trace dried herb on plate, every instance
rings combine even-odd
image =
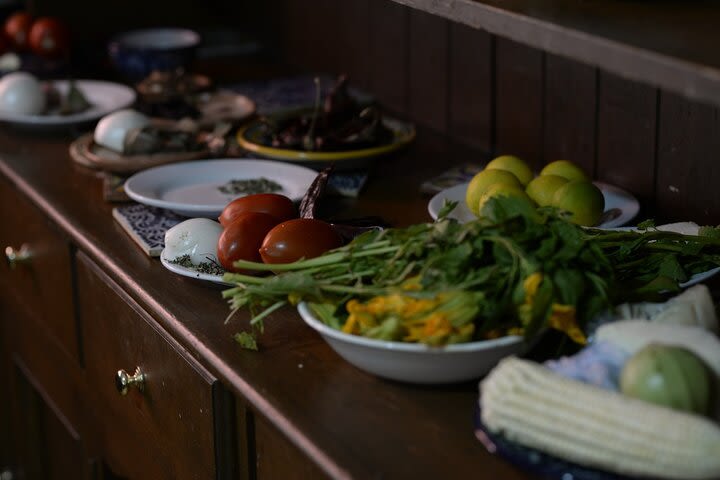
[[[257,178],[243,179],[233,179],[217,188],[221,193],[231,195],[248,195],[262,193],[274,193],[282,190],[282,185],[272,180],[262,177]]]
[[[212,275],[222,275],[225,273],[225,269],[221,265],[216,262],[211,260],[197,264],[193,262],[189,253],[168,261],[171,263],[200,273]]]

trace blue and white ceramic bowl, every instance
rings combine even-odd
[[[132,81],[140,81],[156,70],[163,71],[173,71],[179,68],[187,68],[195,58],[197,48],[201,41],[200,35],[192,30],[177,28],[154,28],[126,32],[119,35],[112,40],[107,48],[114,67],[123,75]]]

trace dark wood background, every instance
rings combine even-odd
[[[552,160],[566,158],[585,166],[597,179],[621,186],[639,197],[643,208],[642,215],[664,220],[691,220],[705,224],[720,224],[720,196],[715,193],[720,176],[717,160],[720,149],[719,109],[616,76],[589,66],[385,0],[280,0],[230,2],[187,0],[150,2],[110,0],[103,4],[99,18],[87,12],[97,12],[99,4],[86,0],[63,2],[64,14],[87,43],[102,44],[98,39],[110,32],[154,25],[181,25],[200,28],[221,27],[258,38],[277,61],[305,70],[349,74],[353,84],[374,94],[392,112],[447,136],[449,141],[468,148],[468,161],[484,162],[490,154],[512,153],[524,157],[537,168]],[[36,10],[60,14],[56,2],[37,0]]]
[[[720,171],[717,165],[720,143],[718,109],[598,70],[593,66],[560,57],[384,0],[315,0],[302,2],[279,1],[283,35],[279,45],[282,58],[289,63],[321,71],[348,72],[356,85],[369,89],[391,110],[447,135],[455,142],[493,154],[514,153],[527,159],[537,168],[552,160],[564,158],[578,162],[594,174],[595,178],[626,188],[640,198],[645,214],[668,220],[691,219],[699,223],[720,224],[720,195],[716,194]]]

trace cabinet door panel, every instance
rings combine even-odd
[[[96,416],[90,427],[106,462],[115,474],[132,478],[210,478],[215,476],[212,402],[214,379],[198,365],[186,357],[179,346],[162,332],[147,314],[85,255],[78,253],[78,299],[86,356],[86,371],[90,415]],[[145,376],[143,391],[132,387],[125,396],[119,395],[115,381],[116,372],[121,368],[131,374],[139,366]]]
[[[36,207],[16,192],[14,187],[3,178],[0,182],[0,246],[5,257],[7,246],[19,251],[24,244],[30,257],[25,261],[17,262],[14,269],[7,260],[0,261],[0,301],[7,303],[23,304],[25,310],[41,321],[72,358],[79,359],[77,329],[73,313],[70,250],[69,244],[49,223]]]
[[[37,382],[21,361],[17,360],[14,364],[14,372],[13,387],[15,400],[12,432],[16,463],[12,469],[21,478],[31,480],[35,479],[44,480],[80,479],[89,478],[90,462],[85,455],[85,450],[78,433],[54,404],[35,388]]]

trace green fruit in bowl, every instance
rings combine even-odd
[[[510,155],[504,155],[496,158],[491,161],[486,165],[485,169],[496,169],[508,171],[514,174],[523,186],[527,186],[533,177],[532,171],[525,161],[524,161],[518,157]]]
[[[481,197],[490,187],[496,184],[502,184],[516,187],[522,189],[522,185],[516,176],[508,171],[496,169],[485,169],[475,175],[468,185],[465,198],[468,208],[476,215],[478,215],[478,205]]]
[[[555,175],[566,178],[570,181],[577,180],[590,181],[590,178],[583,169],[574,163],[567,160],[557,160],[548,164],[541,170],[540,175]]]
[[[569,181],[566,178],[555,175],[541,175],[531,180],[526,188],[526,192],[531,199],[540,206],[548,206],[552,205],[555,192]]]
[[[534,207],[534,203],[521,186],[510,185],[506,184],[496,184],[489,187],[479,200],[477,207],[479,217],[483,217],[483,209],[490,199],[503,196],[507,196],[524,199]]]
[[[676,346],[657,344],[650,344],[633,355],[623,367],[620,380],[621,392],[626,395],[671,408],[704,415],[710,411],[713,376],[703,360],[688,349]]]
[[[574,180],[567,182],[556,190],[551,205],[559,209],[570,213],[569,220],[574,223],[584,226],[594,226],[598,224],[604,211],[605,203],[604,197],[601,190],[591,182]]]

